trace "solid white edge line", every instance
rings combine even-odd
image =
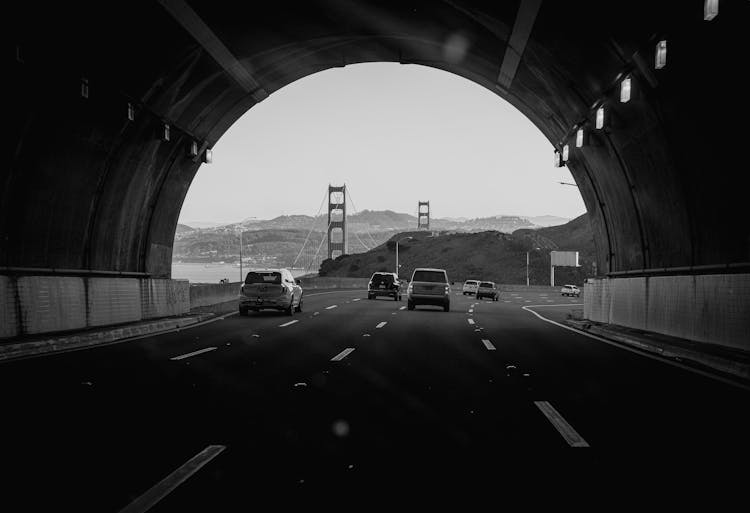
[[[589,447],[589,445],[549,402],[545,401],[534,401],[534,403],[542,412],[545,416],[553,425],[565,440],[571,447]]]
[[[184,359],[201,354],[218,349],[212,346],[199,350],[184,354],[170,358],[171,361],[176,361]]]
[[[352,352],[356,349],[354,348],[347,348],[332,358],[331,361],[340,361],[342,360]]]
[[[486,339],[482,339],[483,344],[484,344],[488,351],[489,350],[496,350],[496,347],[492,344],[490,340]]]
[[[226,447],[222,445],[210,445],[151,488],[120,511],[120,513],[143,513],[149,510],[181,484],[222,452]]]
[[[750,387],[732,380],[703,371],[660,356],[629,347],[623,344],[603,338],[569,326],[564,325],[552,320],[546,318],[530,308],[539,307],[562,306],[575,306],[577,305],[534,305],[522,306],[523,309],[533,314],[542,320],[562,328],[595,340],[600,341],[617,348],[628,351],[641,356],[686,370],[742,389],[750,391]]]
[[[384,327],[387,323],[388,322],[385,321],[381,322],[376,325],[376,329],[378,329]]]
[[[278,327],[282,327],[282,328],[296,323],[300,321],[298,320],[293,320],[288,322],[278,326]]]

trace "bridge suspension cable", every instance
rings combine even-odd
[[[315,223],[316,223],[324,204],[325,204],[326,196],[325,194],[322,200],[318,210],[313,218],[312,225],[308,233],[301,249],[297,256],[294,260],[292,264],[292,268],[295,266],[302,253],[304,250],[315,227]]]

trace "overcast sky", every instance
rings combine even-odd
[[[418,200],[430,200],[432,217],[484,217],[496,215],[555,215],[572,219],[586,211],[577,188],[557,183],[574,181],[566,168],[553,168],[553,148],[536,127],[511,105],[482,87],[453,74],[418,65],[379,63],[351,65],[314,74],[277,91],[239,119],[215,145],[212,164],[201,166],[191,186],[179,218],[181,223],[206,222],[228,223],[248,218],[268,219],[285,214],[316,214],[329,184],[346,184],[357,211],[366,209],[416,213]]]

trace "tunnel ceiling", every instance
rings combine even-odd
[[[569,164],[593,223],[600,273],[706,266],[746,265],[750,258],[750,233],[740,180],[747,168],[738,124],[746,121],[745,83],[738,78],[748,54],[744,31],[750,18],[750,2],[722,0],[718,17],[705,22],[702,2],[412,1],[387,2],[331,1],[255,3],[164,0],[138,3],[87,3],[14,6],[8,16],[16,46],[12,67],[9,105],[13,159],[3,170],[0,215],[0,264],[6,271],[19,268],[84,269],[144,273],[157,277],[169,277],[174,233],[181,206],[203,155],[241,115],[285,85],[317,71],[364,62],[394,62],[429,66],[455,73],[491,90],[523,112],[550,140],[550,167],[554,150],[570,144]],[[654,70],[654,47],[662,38],[668,41],[667,66]],[[595,106],[604,105],[607,124],[603,130],[593,130]],[[630,76],[633,96],[626,104],[619,101],[621,80]],[[583,126],[587,137],[583,148],[575,148],[575,127]],[[163,139],[164,123],[170,126],[170,140]],[[194,140],[200,155],[189,153]]]

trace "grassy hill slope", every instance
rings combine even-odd
[[[588,218],[584,215],[564,225],[534,230],[518,230],[510,234],[493,231],[474,233],[442,233],[436,237],[426,232],[402,232],[373,250],[355,255],[344,255],[334,260],[325,260],[321,266],[320,274],[330,276],[369,277],[374,271],[395,271],[395,241],[411,235],[413,240],[403,241],[399,245],[400,276],[409,278],[416,267],[434,267],[446,269],[451,280],[457,283],[469,279],[482,279],[508,284],[526,284],[526,254],[529,250],[529,276],[531,284],[546,285],[550,282],[549,250],[579,250],[580,268],[555,268],[555,284],[572,283],[581,285],[586,276],[592,276],[592,263],[595,252]]]

